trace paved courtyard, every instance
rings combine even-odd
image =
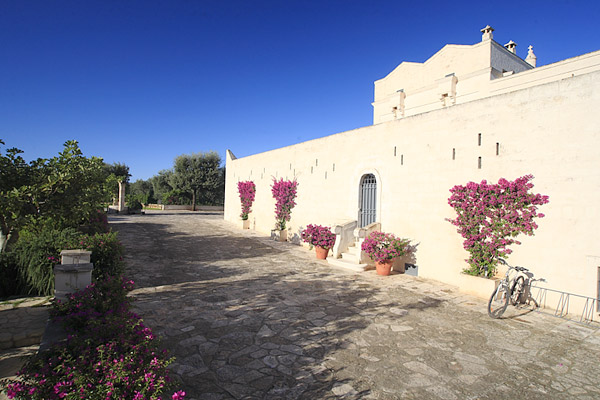
[[[163,343],[177,358],[172,370],[190,399],[482,399],[514,398],[527,399],[600,399],[600,332],[597,326],[586,326],[550,317],[525,309],[509,308],[504,319],[494,320],[486,315],[486,301],[462,294],[454,287],[405,275],[379,277],[372,271],[358,274],[331,267],[302,247],[276,242],[223,221],[222,216],[185,212],[152,212],[145,215],[113,217],[110,225],[118,231],[127,251],[128,275],[136,281],[135,306],[148,325],[165,338]]]

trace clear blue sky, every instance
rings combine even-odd
[[[495,28],[494,37],[499,43],[518,42],[517,55],[525,58],[528,44],[533,44],[539,66],[600,49],[600,1],[411,1],[300,1],[148,0],[58,1],[0,0],[0,136],[9,146],[24,149],[26,159],[56,156],[66,139],[78,140],[85,155],[103,157],[108,163],[121,162],[130,166],[133,179],[145,179],[170,166],[177,155],[216,150],[224,160],[226,148],[240,157],[372,124],[373,81],[384,77],[402,61],[423,62],[447,43],[472,44],[481,41],[480,29],[489,24]]]

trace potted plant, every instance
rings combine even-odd
[[[405,255],[409,250],[410,240],[398,238],[392,234],[377,231],[373,231],[365,239],[361,246],[361,250],[365,252],[371,258],[375,261],[377,273],[379,275],[389,275],[394,261],[397,258]]]
[[[248,219],[255,196],[256,190],[255,185],[253,181],[244,181],[242,182],[238,182],[238,190],[240,198],[242,210],[240,216],[243,222],[243,229],[249,229],[250,224]]]
[[[292,208],[296,205],[295,200],[297,193],[297,187],[298,183],[295,179],[291,181],[282,178],[278,181],[273,177],[272,194],[276,201],[275,209],[276,225],[276,229],[279,233],[279,241],[287,241],[287,227],[286,223],[290,221]]]
[[[310,244],[310,248],[315,247],[317,259],[326,259],[330,248],[334,247],[336,236],[329,227],[309,224],[301,233],[301,237],[303,241]]]

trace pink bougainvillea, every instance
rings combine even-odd
[[[297,193],[297,188],[298,184],[296,180],[284,180],[282,177],[279,181],[273,178],[272,190],[272,194],[276,201],[275,210],[276,224],[276,228],[280,230],[286,229],[286,222],[289,222],[291,218],[291,210],[296,205],[295,200]]]
[[[246,181],[242,182],[238,182],[238,190],[241,202],[242,210],[240,216],[243,220],[247,220],[253,203],[255,199],[256,188],[253,181]]]
[[[470,257],[466,260],[471,266],[464,271],[474,275],[493,276],[499,258],[506,258],[511,251],[508,246],[521,243],[514,238],[521,233],[532,236],[538,226],[533,219],[537,217],[541,218],[545,215],[537,212],[538,206],[548,203],[548,196],[530,193],[529,190],[533,188],[532,175],[527,175],[510,182],[502,177],[497,184],[488,184],[485,179],[480,183],[469,182],[466,186],[458,185],[450,189],[451,195],[448,201],[449,205],[454,208],[457,213],[457,218],[447,220],[458,227],[457,231],[464,237],[463,247],[470,253]]]
[[[312,246],[317,246],[321,247],[325,249],[329,249],[333,247],[335,243],[336,237],[329,227],[322,226],[309,224],[301,233],[301,237],[304,242],[308,243]]]
[[[392,260],[396,258],[401,257],[409,252],[410,239],[401,239],[392,234],[377,231],[373,231],[366,237],[361,246],[361,250],[363,251],[376,262],[380,262],[388,260]]]

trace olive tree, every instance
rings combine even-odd
[[[220,156],[215,151],[203,153],[196,153],[189,155],[182,155],[177,157],[174,162],[173,172],[170,178],[169,182],[172,187],[188,193],[192,196],[192,210],[195,211],[196,199],[200,193],[213,192],[218,190],[222,176],[220,167],[221,161]]]

